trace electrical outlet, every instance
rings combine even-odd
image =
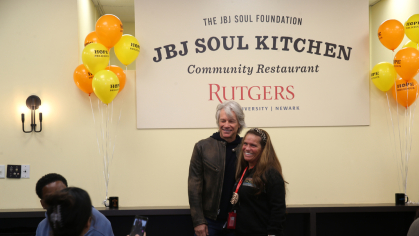
[[[21,168],[21,178],[29,178],[30,176],[30,165],[22,165]]]
[[[7,178],[21,178],[21,165],[7,165]]]
[[[0,178],[5,178],[5,165],[0,165]]]

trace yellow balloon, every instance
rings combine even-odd
[[[107,70],[102,70],[98,72],[97,72],[94,77],[92,82],[92,86],[93,90],[96,95],[103,103],[108,104],[113,101],[113,100],[116,96],[118,93],[120,84],[119,80],[117,76],[114,72]]]
[[[419,43],[419,14],[414,14],[416,15],[413,15],[406,21],[404,26],[405,28],[405,33],[408,38],[414,42]]]
[[[381,62],[374,66],[373,70],[371,72],[370,77],[375,86],[379,89],[384,92],[388,91],[393,85],[394,84],[397,77],[397,73],[395,69],[393,64],[386,62]]]
[[[99,71],[104,70],[109,63],[110,58],[108,49],[103,45],[99,43],[90,43],[90,44],[86,46],[83,50],[82,55],[82,59],[83,63],[88,70],[90,72],[94,75]]]
[[[140,51],[140,46],[138,41],[134,36],[126,34],[127,35],[123,35],[116,45],[114,47],[115,52],[116,56],[122,64],[126,65],[126,66],[132,63],[137,57]]]
[[[418,44],[412,41],[410,41],[406,43],[402,48],[409,47],[413,48],[418,49],[417,45]]]

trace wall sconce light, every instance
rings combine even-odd
[[[25,131],[24,126],[25,118],[25,114],[23,113],[21,114],[22,126],[23,132],[28,133],[30,133],[34,131],[36,132],[41,132],[42,130],[42,114],[41,112],[39,113],[40,129],[39,131],[36,130],[35,116],[35,112],[39,107],[41,105],[41,101],[39,97],[35,95],[32,95],[28,97],[26,101],[26,105],[31,111],[31,131]]]

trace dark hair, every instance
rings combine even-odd
[[[54,182],[59,181],[63,182],[63,184],[67,187],[68,187],[67,180],[62,176],[58,174],[54,173],[51,173],[44,176],[39,179],[36,185],[36,193],[41,200],[43,198],[42,193],[42,189],[47,185]]]
[[[247,131],[247,132],[242,140],[241,147],[243,145],[245,138],[248,134],[252,134],[260,137],[260,143],[262,150],[258,161],[254,168],[256,168],[252,178],[254,183],[259,191],[255,194],[260,194],[264,189],[264,181],[266,181],[266,174],[270,169],[274,169],[279,172],[279,173],[283,179],[282,171],[282,167],[276,154],[269,135],[266,131],[262,129],[255,128]],[[239,155],[238,162],[236,170],[236,179],[240,179],[241,175],[248,164],[243,155],[243,150],[241,150]],[[286,182],[284,179],[284,187]]]
[[[53,194],[47,195],[45,201],[48,205],[47,213],[49,224],[52,230],[54,236],[80,236],[92,213],[92,206],[90,198],[88,194],[85,190],[75,187],[69,187]]]

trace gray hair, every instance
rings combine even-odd
[[[238,122],[240,126],[238,130],[238,135],[242,131],[245,126],[246,128],[245,121],[245,116],[243,112],[242,108],[236,101],[232,100],[227,100],[217,106],[216,111],[216,121],[218,128],[219,126],[219,120],[221,109],[225,111],[228,117],[233,117],[232,111],[234,112],[237,118]]]

